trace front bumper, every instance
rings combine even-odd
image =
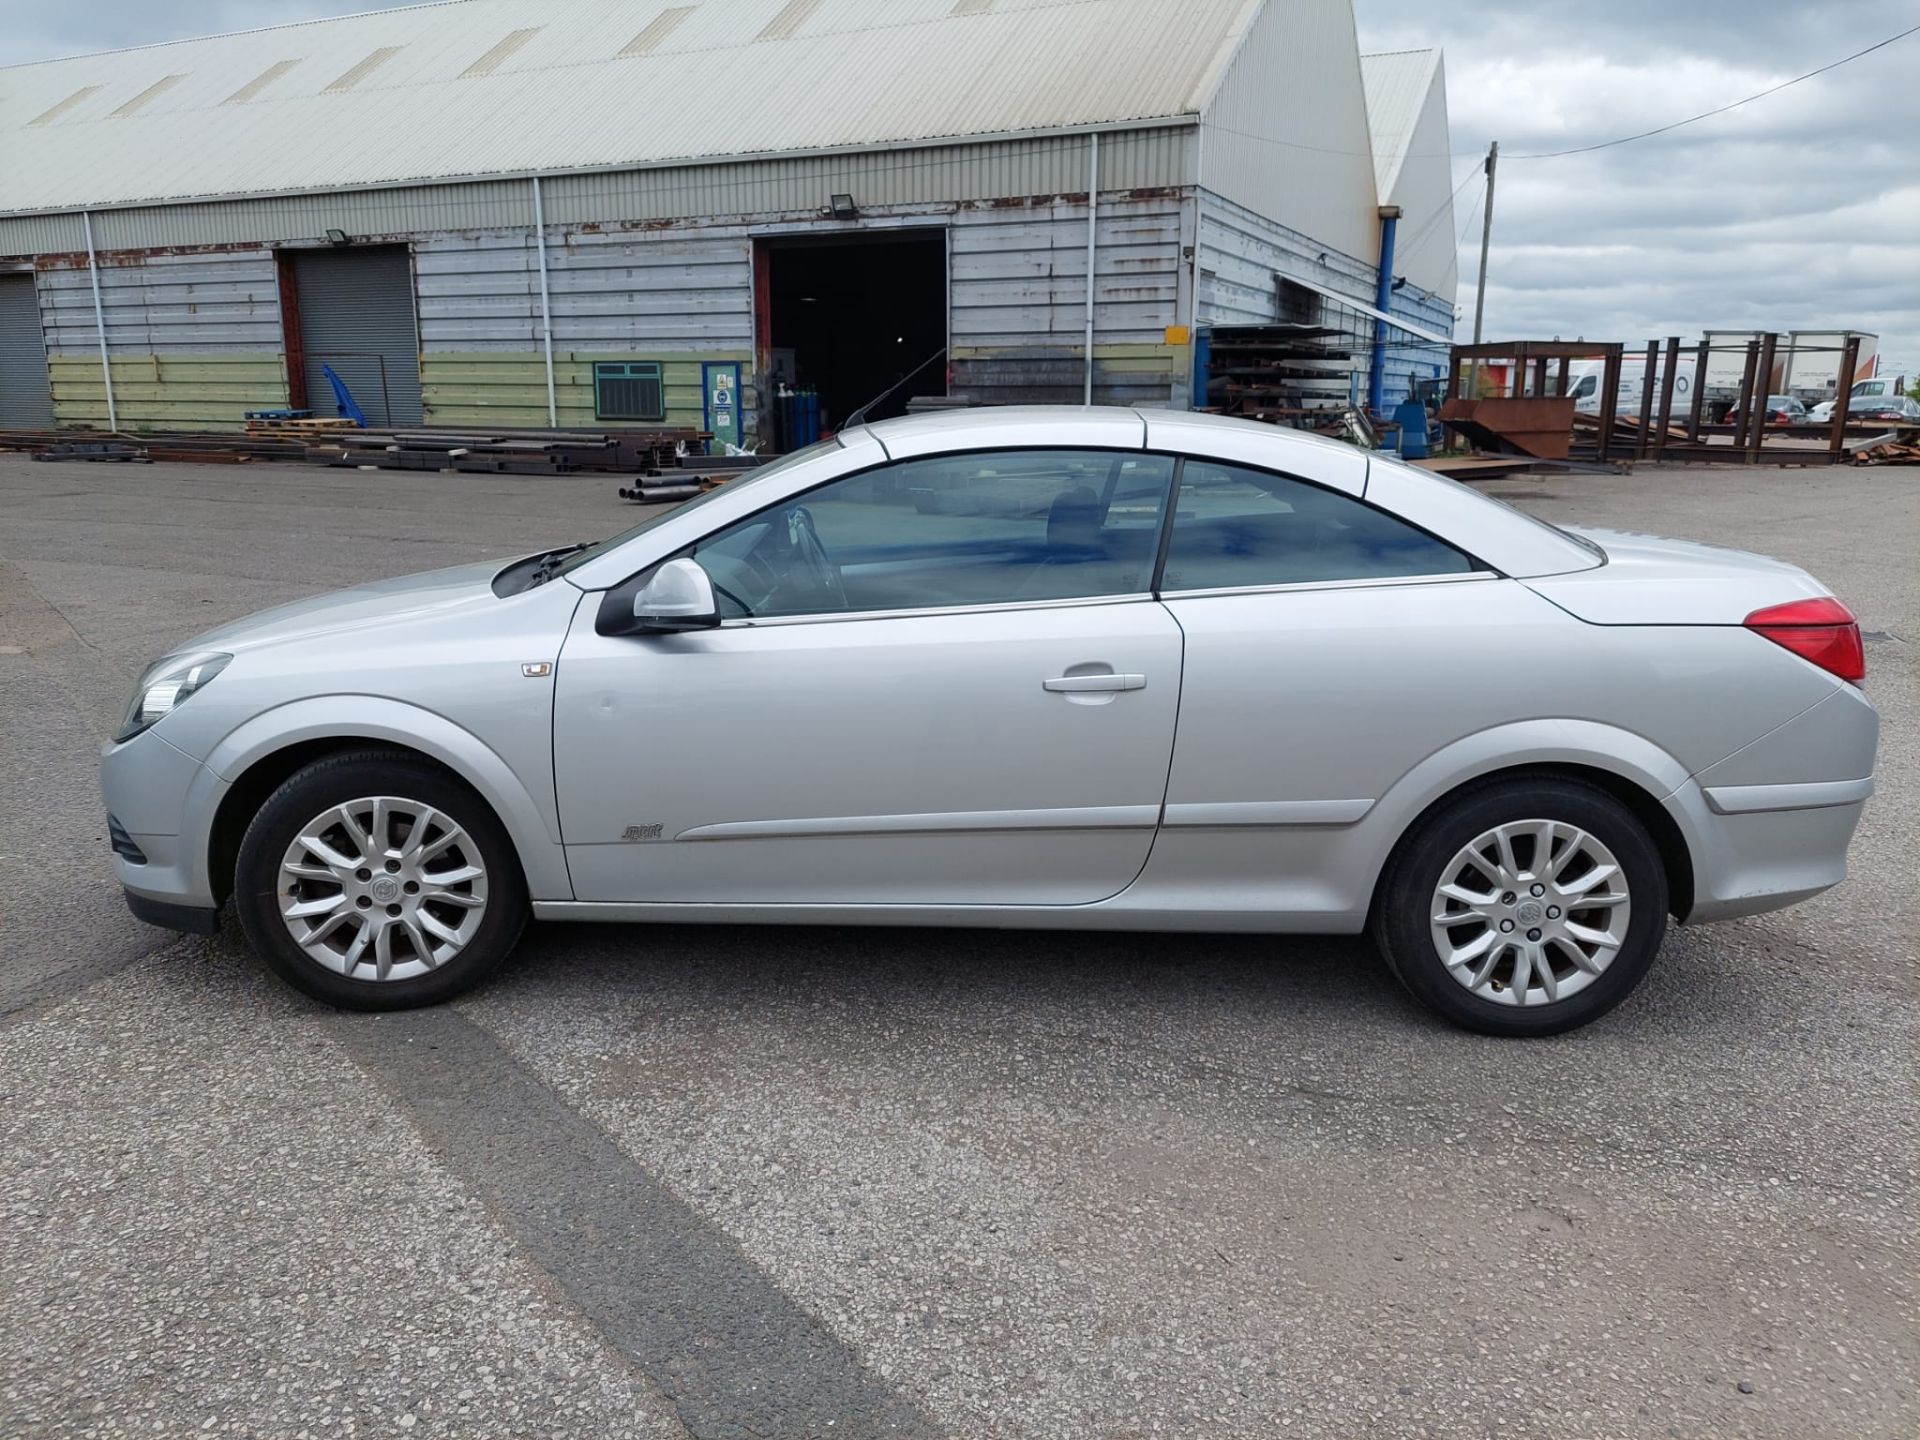
[[[124,894],[129,910],[139,920],[158,927],[187,933],[212,934],[219,932],[220,914],[218,909],[171,903],[126,890]]]
[[[114,839],[113,867],[135,913],[158,924],[170,923],[153,917],[179,908],[205,912],[217,925],[218,907],[208,869],[209,843],[214,816],[227,783],[150,729],[122,744],[109,743],[102,748],[101,787],[109,816],[120,828]]]

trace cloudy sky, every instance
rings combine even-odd
[[[1446,48],[1461,235],[1461,337],[1470,330],[1482,184],[1475,171],[1490,139],[1501,142],[1486,320],[1488,338],[1563,336],[1635,340],[1714,328],[1857,328],[1880,334],[1883,366],[1920,373],[1920,34],[1791,89],[1674,133],[1585,155],[1531,160],[1520,157],[1613,139],[1736,100],[1920,23],[1920,0],[1505,0],[1355,0],[1363,49]],[[367,0],[103,0],[31,6],[21,0],[0,36],[0,62],[15,62],[378,7]]]

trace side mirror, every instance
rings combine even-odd
[[[682,558],[663,562],[635,598],[633,604],[634,630],[641,632],[679,632],[718,627],[720,620],[713,584],[705,571],[694,560]]]

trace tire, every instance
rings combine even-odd
[[[363,750],[328,756],[295,773],[269,797],[250,823],[239,847],[234,884],[235,907],[250,945],[283,980],[318,1000],[346,1010],[385,1011],[439,1004],[478,985],[506,958],[523,930],[529,908],[525,881],[513,845],[492,809],[466,784],[428,761],[387,751]]]
[[[1664,862],[1643,824],[1611,794],[1578,780],[1546,775],[1506,780],[1462,792],[1425,814],[1399,845],[1383,878],[1372,929],[1390,969],[1416,998],[1454,1024],[1484,1034],[1509,1037],[1547,1036],[1588,1024],[1618,1005],[1640,982],[1662,943],[1667,922],[1668,886]],[[1441,957],[1444,942],[1457,963]]]

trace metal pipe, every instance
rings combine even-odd
[[[1376,309],[1383,314],[1389,311],[1392,293],[1392,280],[1397,222],[1401,214],[1401,207],[1382,205],[1378,211],[1380,223],[1379,262],[1376,289]],[[1377,418],[1384,410],[1384,375],[1387,329],[1386,320],[1378,316],[1374,319],[1369,379],[1368,410]]]
[[[1095,273],[1097,238],[1099,159],[1099,131],[1089,133],[1090,147],[1087,236],[1084,386],[1084,403],[1089,406],[1093,404],[1094,382],[1094,354],[1096,279]]]
[[[108,430],[118,432],[117,415],[110,367],[109,352],[91,220],[90,211],[82,211],[89,271],[108,416]]]
[[[550,426],[558,429],[551,312],[541,179],[537,174],[531,177],[539,280],[547,404]]]

